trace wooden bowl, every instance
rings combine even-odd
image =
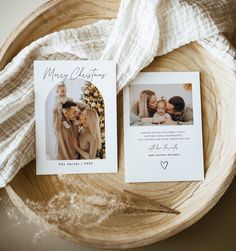
[[[181,215],[176,215],[160,213],[149,213],[133,215],[114,215],[98,226],[93,228],[70,226],[58,227],[55,231],[64,238],[85,245],[107,248],[128,248],[142,246],[159,241],[175,234],[191,225],[198,220],[211,209],[227,189],[235,174],[236,170],[234,163],[235,153],[236,119],[234,115],[235,100],[233,96],[236,91],[236,78],[234,73],[220,62],[209,55],[206,50],[196,43],[191,43],[161,57],[156,58],[144,71],[201,71],[202,110],[204,138],[205,180],[201,182],[173,182],[130,184],[125,184],[124,179],[122,98],[120,94],[118,99],[119,174],[86,174],[69,176],[75,181],[92,186],[106,192],[119,192],[125,189],[137,192],[152,200],[161,202],[180,211]],[[98,1],[94,0],[86,1],[72,0],[68,1],[54,0],[43,5],[24,20],[10,36],[0,51],[0,70],[4,67],[19,51],[31,42],[49,33],[63,29],[83,26],[101,19],[115,18],[119,7],[119,1],[109,0]],[[44,224],[46,219],[38,214],[26,203],[27,199],[40,202],[47,201],[60,191],[67,191],[80,192],[80,187],[73,184],[69,185],[63,184],[56,175],[52,176],[35,176],[35,162],[32,162],[21,170],[14,179],[6,188],[9,195],[14,204],[26,215],[39,225]]]

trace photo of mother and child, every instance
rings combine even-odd
[[[93,159],[95,159],[97,151],[101,148],[101,138],[100,123],[98,114],[96,110],[92,108],[87,104],[81,101],[75,101],[71,98],[67,96],[67,86],[63,83],[59,83],[56,87],[56,94],[53,112],[53,120],[54,132],[56,137],[55,144],[55,154],[54,159],[59,160]]]
[[[191,107],[186,105],[183,97],[177,95],[175,96],[171,96],[168,98],[162,96],[158,99],[157,94],[154,90],[145,89],[140,92],[138,100],[134,100],[131,105],[130,118],[130,125],[133,126],[161,125],[193,125],[193,111]]]

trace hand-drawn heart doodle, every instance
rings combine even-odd
[[[165,169],[166,169],[168,165],[168,161],[161,161],[160,163],[162,168]]]

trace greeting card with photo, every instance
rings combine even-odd
[[[124,106],[124,136],[125,158],[125,182],[132,182],[178,181],[183,181],[204,180],[204,168],[202,134],[201,105],[199,72],[171,72],[161,73],[147,72],[141,74],[126,87],[123,92]]]
[[[36,136],[36,166],[37,174],[58,174],[81,173],[100,173],[117,172],[117,160],[116,109],[116,67],[114,61],[106,60],[108,61],[34,61],[35,104]]]

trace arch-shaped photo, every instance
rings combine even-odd
[[[105,109],[103,96],[95,85],[83,79],[78,78],[74,80],[68,79],[57,83],[50,92],[47,97],[45,109],[46,148],[46,156],[47,160],[67,160],[106,159],[105,139]]]

